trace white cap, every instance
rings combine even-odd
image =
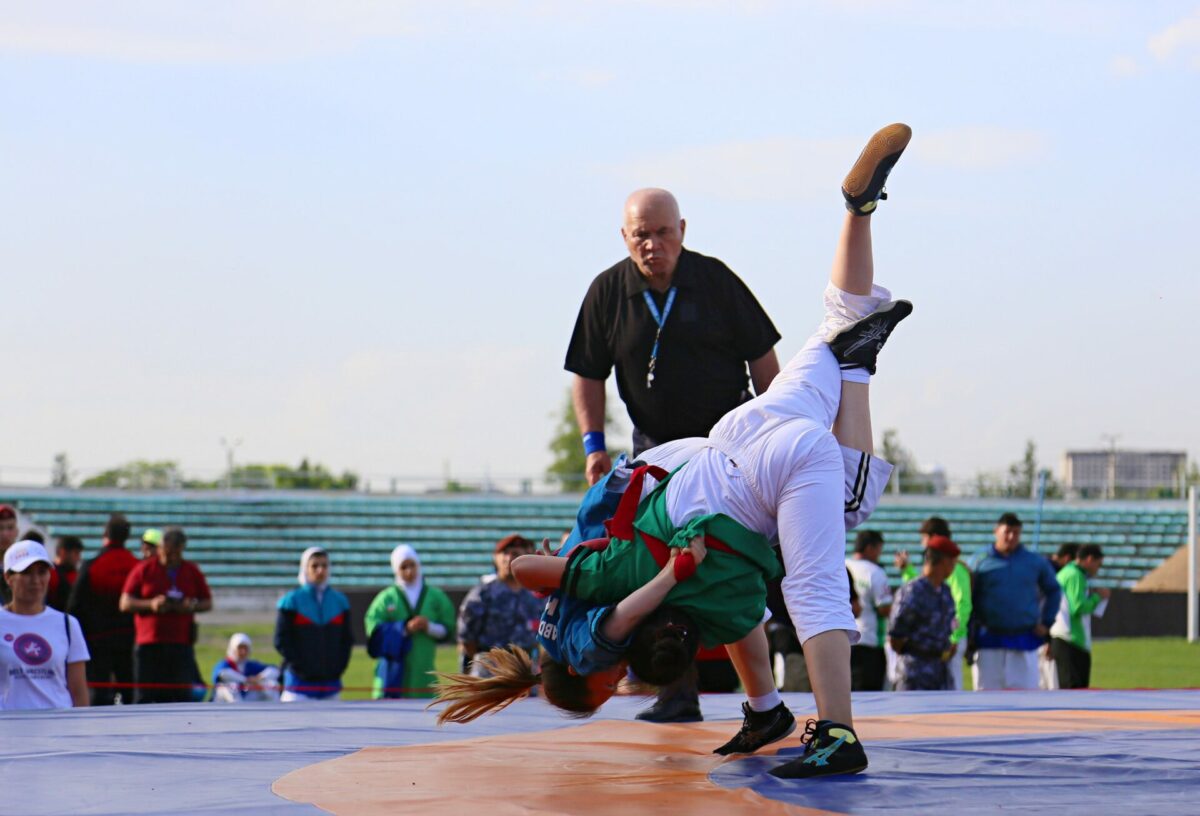
[[[34,563],[41,561],[52,567],[53,565],[44,546],[40,543],[30,540],[22,540],[9,547],[4,556],[4,572],[23,572]]]

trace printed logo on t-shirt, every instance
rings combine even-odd
[[[39,666],[47,662],[52,657],[52,650],[50,644],[43,638],[35,634],[29,633],[17,637],[13,646],[14,652],[21,661],[31,666]]]

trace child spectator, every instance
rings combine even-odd
[[[238,632],[231,636],[224,658],[215,665],[212,675],[212,701],[229,703],[279,701],[279,668],[250,659],[252,641],[247,634]]]
[[[309,547],[300,558],[299,587],[289,592],[279,600],[274,641],[275,648],[284,658],[284,689],[281,696],[282,702],[299,702],[324,699],[338,699],[342,685],[341,678],[349,663],[354,644],[349,601],[343,593],[330,587],[330,559],[326,550],[320,547]]]
[[[954,569],[960,550],[949,538],[932,535],[924,551],[921,577],[902,586],[896,593],[889,624],[891,648],[898,654],[896,684],[896,691],[923,690],[941,690],[949,688],[947,662],[952,656],[951,635],[955,627],[955,604],[945,581]]]

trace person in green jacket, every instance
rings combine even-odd
[[[1090,686],[1091,653],[1091,618],[1103,616],[1111,592],[1106,588],[1089,589],[1089,579],[1095,577],[1102,565],[1103,553],[1100,545],[1088,544],[1079,548],[1077,559],[1066,564],[1057,574],[1057,581],[1063,590],[1058,614],[1051,628],[1051,651],[1058,673],[1059,689],[1086,688]]]
[[[419,555],[410,545],[399,545],[393,550],[390,561],[397,582],[379,593],[370,604],[364,619],[372,655],[378,658],[372,698],[434,697],[435,678],[433,674],[437,644],[447,640],[453,631],[455,616],[454,607],[446,593],[423,580]]]

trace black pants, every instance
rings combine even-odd
[[[139,684],[150,684],[149,688],[138,687],[135,697],[135,703],[191,702],[192,698],[191,686],[195,680],[196,670],[194,647],[190,644],[139,644],[135,650],[135,682]],[[154,688],[155,684],[171,684],[179,687],[163,688]]]
[[[1065,640],[1056,637],[1051,639],[1051,653],[1055,663],[1060,689],[1088,688],[1090,684],[1091,653]]]
[[[851,646],[851,678],[853,691],[882,691],[886,672],[886,656],[883,648],[860,645]]]
[[[122,637],[107,639],[96,639],[89,643],[90,659],[86,665],[86,674],[89,683],[107,683],[130,684],[134,682],[133,638],[131,632],[128,637]],[[134,690],[129,686],[90,688],[90,705],[95,706],[113,705],[115,694],[120,693],[123,703],[133,702]]]

